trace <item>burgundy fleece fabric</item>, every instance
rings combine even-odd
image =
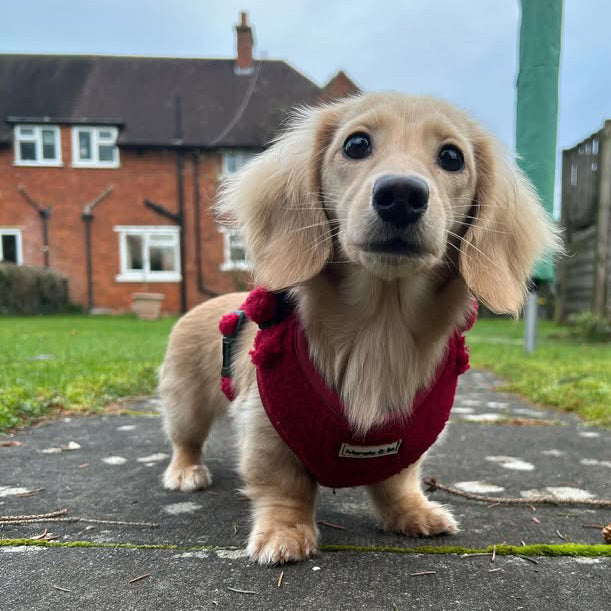
[[[393,417],[362,435],[355,434],[344,414],[345,410],[338,394],[328,386],[309,358],[307,340],[294,310],[281,311],[284,315],[277,319],[281,310],[277,296],[258,287],[251,293],[242,307],[248,317],[264,327],[257,334],[251,356],[256,368],[259,391],[267,416],[278,433],[319,483],[332,488],[350,487],[377,483],[397,473],[416,461],[436,440],[448,420],[454,399],[458,376],[468,370],[469,362],[463,334],[458,330],[450,337],[445,355],[430,386],[416,394],[409,417]],[[224,336],[233,333],[233,314],[222,317],[220,326]],[[232,401],[233,392],[229,378],[222,378],[222,390]],[[476,313],[475,309],[464,331],[475,323]]]

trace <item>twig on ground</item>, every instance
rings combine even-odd
[[[332,523],[323,520],[319,520],[317,523],[321,525],[322,525],[333,528],[342,530],[346,530],[346,527]]]
[[[65,588],[52,584],[52,587],[57,590],[64,592],[71,592],[71,590]]]
[[[520,555],[517,556],[534,564],[539,564],[539,562],[533,558],[528,556]]]
[[[150,572],[145,574],[141,575],[130,580],[129,581],[128,583],[131,584],[146,578],[151,576]]]
[[[494,563],[496,558],[496,545],[494,545],[491,559],[491,563]]]
[[[248,594],[257,594],[257,592],[249,590],[245,590],[231,587],[227,587],[228,590],[239,593]]]
[[[16,497],[26,497],[33,496],[39,494],[45,490],[44,488],[34,490],[23,493],[19,493],[14,495]]]
[[[485,496],[467,492],[451,486],[445,485],[439,482],[434,478],[428,478],[423,481],[428,487],[429,492],[440,490],[472,500],[489,503],[534,505],[539,504],[562,505],[585,505],[599,507],[611,507],[611,499],[579,499],[575,498],[565,499],[544,496],[531,498],[497,497]]]
[[[281,571],[281,572],[278,579],[277,583],[277,587],[279,588],[281,587],[284,575],[284,571]]]
[[[436,574],[436,571],[419,571],[421,572],[411,573],[410,576],[418,576],[431,575]]]
[[[66,507],[65,509],[60,510],[43,514],[20,515],[8,516],[0,516],[0,524],[20,524],[44,522],[82,522],[102,524],[115,525],[141,526],[153,528],[159,527],[159,523],[143,522],[138,522],[111,520],[95,519],[76,516],[64,517],[60,517],[70,512]]]
[[[604,525],[600,524],[583,524],[582,527],[585,528],[591,528],[600,529],[604,528]]]
[[[66,514],[70,511],[65,507],[64,509],[42,514],[18,515],[0,516],[0,523],[4,522],[21,521],[38,520],[43,521],[47,518],[52,518]]]

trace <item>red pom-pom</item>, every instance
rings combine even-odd
[[[251,320],[259,324],[265,323],[275,317],[277,313],[277,298],[275,294],[261,287],[256,287],[249,295],[241,308]]]
[[[236,313],[230,313],[229,314],[223,315],[219,322],[219,330],[223,336],[229,336],[233,334],[235,330],[239,317]]]
[[[235,397],[234,392],[231,385],[231,378],[225,377],[221,377],[221,389],[229,401],[233,401]]]
[[[458,375],[465,373],[470,367],[468,347],[466,345],[465,338],[462,336],[457,336],[456,341],[456,363],[457,371]]]
[[[461,332],[465,332],[471,330],[475,323],[477,319],[478,309],[478,302],[473,298],[472,306],[471,310],[467,316],[464,325],[460,328]]]

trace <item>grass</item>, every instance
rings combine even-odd
[[[128,316],[98,316],[94,317],[70,315],[37,317],[0,317],[0,431],[28,423],[54,410],[95,412],[119,397],[154,392],[157,374],[174,317],[147,323]],[[589,344],[568,339],[566,328],[546,322],[540,324],[539,347],[533,355],[525,355],[522,349],[523,324],[499,319],[481,319],[468,335],[473,367],[489,368],[507,381],[504,389],[519,393],[538,403],[550,405],[578,413],[590,422],[611,425],[611,347],[607,344]],[[37,355],[51,355],[51,360],[36,360]]]
[[[0,394],[0,430],[11,428],[19,424],[26,424],[56,409],[94,412],[121,396],[152,393],[155,389],[157,369],[161,361],[169,333],[175,319],[171,318],[150,322],[127,316],[67,316],[0,317]],[[41,355],[50,355],[50,360],[35,360]]]
[[[467,337],[470,348],[472,367],[490,369],[506,380],[503,390],[519,393],[538,403],[577,413],[587,421],[598,424],[611,425],[611,345],[607,343],[591,343],[581,342],[569,337],[567,328],[545,321],[540,323],[537,351],[528,355],[523,352],[523,323],[497,319],[480,319]]]

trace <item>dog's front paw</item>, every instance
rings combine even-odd
[[[212,483],[212,478],[208,468],[204,465],[190,465],[182,467],[177,467],[170,464],[164,473],[163,478],[163,487],[169,490],[178,490],[188,492],[206,488]]]
[[[282,525],[266,530],[258,531],[256,524],[250,536],[247,551],[251,560],[263,565],[277,565],[306,559],[317,552],[317,534],[314,525],[304,524]]]
[[[412,504],[407,504],[403,507],[394,507],[382,517],[383,526],[387,529],[411,536],[432,536],[446,533],[455,535],[458,531],[458,525],[451,512],[442,505],[424,498]]]

